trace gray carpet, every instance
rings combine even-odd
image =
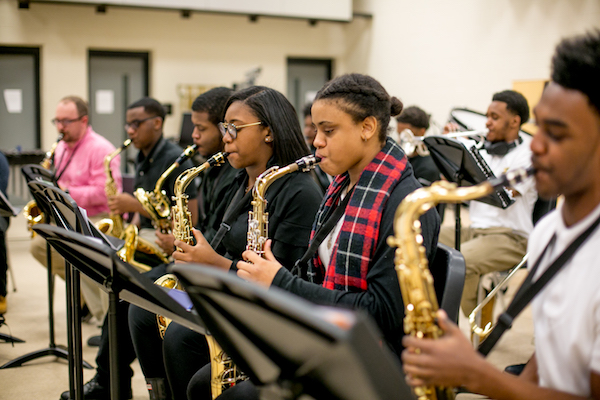
[[[0,366],[26,353],[46,348],[49,344],[47,286],[46,270],[33,259],[29,252],[29,234],[26,230],[24,218],[20,215],[12,220],[8,235],[8,247],[14,281],[9,277],[8,311],[6,315],[6,325],[0,327],[0,333],[23,339],[27,343],[17,343],[13,345],[0,341]],[[30,362],[21,367],[0,370],[0,400],[24,399],[51,400],[59,399],[61,392],[68,389],[68,365],[65,360],[47,356]],[[533,352],[532,326],[530,313],[527,309],[516,321],[512,330],[503,338],[489,357],[490,362],[502,369],[507,365],[525,362]],[[55,286],[55,319],[56,341],[57,345],[66,345],[66,329],[65,294],[64,281],[57,280]],[[139,365],[136,361],[133,366],[135,373],[133,380],[133,394],[135,400],[147,399],[148,395]],[[84,340],[100,332],[98,321],[92,319],[91,323],[84,323],[82,328]],[[94,366],[97,348],[91,347],[84,343],[83,348],[84,359]],[[95,370],[84,370],[84,381],[91,379]],[[462,394],[457,397],[462,400],[480,398],[480,396]],[[515,280],[510,286],[509,295],[519,283]],[[466,331],[466,318],[461,323],[461,328]],[[452,221],[452,214],[446,215],[446,221]]]

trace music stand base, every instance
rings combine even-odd
[[[26,354],[8,362],[1,366],[0,365],[0,369],[4,369],[22,366],[22,364],[32,360],[47,356],[53,356],[67,360],[69,359],[69,355],[67,350],[56,347],[50,347],[43,349],[39,350]],[[87,369],[94,369],[91,365],[85,361],[83,361],[83,367]]]
[[[9,335],[3,334],[0,333],[0,340],[10,343],[25,343],[25,341],[23,340]]]

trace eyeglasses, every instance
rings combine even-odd
[[[134,120],[125,124],[124,126],[126,131],[130,129],[137,130],[142,123],[148,120],[153,119],[159,117],[157,116],[150,116],[152,117],[148,117],[141,120]]]
[[[228,133],[233,138],[231,139],[236,139],[237,137],[238,131],[242,129],[242,128],[259,125],[264,124],[262,123],[264,122],[260,121],[259,122],[251,123],[237,126],[233,124],[220,122],[218,125],[218,127],[223,137]]]
[[[81,116],[75,119],[59,119],[55,118],[51,120],[52,124],[56,126],[60,124],[61,125],[65,127],[69,125],[74,122],[81,120],[84,116]]]

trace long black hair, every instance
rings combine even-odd
[[[263,125],[269,127],[273,138],[273,154],[275,163],[280,166],[285,166],[304,156],[309,155],[309,151],[304,139],[297,117],[295,110],[291,103],[287,100],[283,94],[273,89],[262,86],[252,86],[234,93],[228,100],[225,106],[226,111],[232,103],[239,101],[248,106]]]
[[[401,113],[403,106],[402,102],[395,97],[391,97],[379,82],[370,76],[354,73],[340,76],[333,79],[324,85],[317,94],[314,101],[321,100],[340,100],[337,104],[341,109],[352,117],[355,123],[359,123],[369,116],[375,117],[380,125],[380,130],[378,136],[381,143],[385,141],[391,116],[395,116]]]

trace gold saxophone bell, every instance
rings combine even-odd
[[[27,221],[27,228],[31,233],[32,238],[37,234],[33,230],[33,225],[45,222],[45,217],[43,213],[34,200],[30,200],[23,209],[23,214]],[[63,135],[61,134],[45,155],[44,159],[42,160],[40,164],[42,168],[49,169],[52,167],[54,154],[57,147],[59,143],[62,139]]]
[[[176,276],[172,274],[166,274],[153,281],[156,285],[170,289],[176,289],[183,290],[180,285],[178,280]],[[164,339],[165,332],[171,322],[171,319],[158,314],[156,315],[160,338]]]
[[[437,339],[442,336],[443,332],[436,322],[436,313],[438,309],[438,303],[435,293],[432,276],[428,268],[428,262],[423,245],[419,217],[427,211],[441,202],[454,203],[477,199],[492,193],[496,188],[504,186],[514,186],[533,173],[533,168],[510,172],[500,177],[491,179],[474,186],[466,187],[459,187],[455,184],[445,181],[434,182],[430,187],[418,189],[406,196],[397,209],[394,218],[394,236],[390,236],[387,241],[388,245],[397,248],[394,260],[405,307],[404,329],[406,334],[422,338]],[[430,385],[421,385],[413,388],[418,400],[430,400],[453,399],[455,395],[451,388],[437,387]]]

